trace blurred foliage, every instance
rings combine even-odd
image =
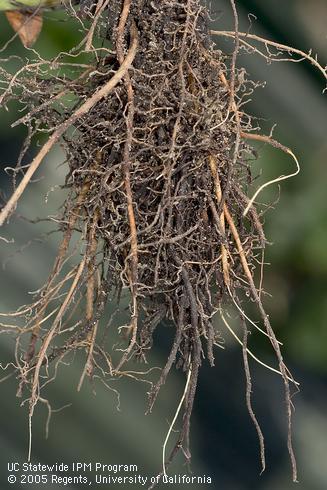
[[[327,106],[323,95],[324,81],[308,63],[276,63],[269,65],[257,56],[241,55],[239,62],[245,66],[249,77],[267,84],[255,92],[247,109],[262,119],[258,122],[266,134],[276,122],[274,137],[292,148],[301,161],[302,173],[295,179],[270,188],[259,197],[262,202],[280,201],[265,213],[265,228],[268,240],[274,244],[267,247],[265,275],[266,304],[279,337],[284,343],[284,356],[303,389],[294,401],[297,407],[294,432],[300,466],[300,488],[314,490],[327,488],[325,465],[327,420],[325,411],[327,376],[327,276],[326,135]],[[244,378],[240,351],[221,326],[227,350],[216,352],[216,369],[203,368],[193,416],[192,444],[194,474],[211,474],[215,479],[214,487],[226,490],[253,489],[273,490],[293,488],[287,458],[281,382],[278,377],[253,364],[255,409],[266,434],[268,470],[259,478],[259,460],[256,435],[247,415],[244,399]],[[167,429],[167,418],[171,419],[183,389],[183,375],[175,372],[165,388],[152,415],[145,417],[146,388],[132,381],[121,383],[121,412],[116,412],[116,397],[99,384],[96,397],[92,395],[92,388],[85,383],[82,392],[76,393],[76,386],[84,359],[77,358],[69,373],[64,368],[49,394],[55,409],[72,402],[72,407],[53,415],[48,441],[43,440],[47,408],[42,407],[37,411],[34,436],[34,460],[44,462],[80,460],[138,464],[145,473],[155,474],[160,466],[161,448]],[[297,0],[281,1],[239,0],[240,30],[248,30],[251,21],[251,32],[309,51],[318,52],[321,64],[326,63],[326,28],[327,6],[325,0]],[[27,292],[40,286],[54,258],[56,241],[45,243],[35,242],[9,262],[1,274],[2,295],[0,300],[2,312],[29,300]],[[21,400],[15,399],[15,382],[10,380],[1,385],[2,407],[0,447],[2,451],[0,488],[9,488],[6,479],[6,462],[12,460],[25,460],[27,448],[27,409],[18,407]],[[63,182],[65,168],[60,166],[62,156],[59,151],[51,154],[38,174],[45,177],[31,186],[22,199],[21,207],[29,217],[59,206],[62,198],[61,191],[51,192],[45,206],[44,197],[50,188]],[[80,39],[77,22],[68,19],[64,11],[45,13],[45,25],[35,48],[47,57],[72,48]],[[9,112],[2,110],[0,127],[1,167],[14,163],[23,134],[20,128],[11,129],[10,124],[17,118],[12,104]],[[260,159],[255,165],[263,171],[256,184],[289,171],[293,162],[276,150],[257,145]],[[8,228],[8,236],[14,236],[17,248],[42,233],[21,219]],[[233,29],[229,1],[216,0],[213,4],[216,28]],[[258,356],[271,363],[272,354],[255,334],[252,345]],[[156,363],[161,365],[171,333],[167,325],[162,327],[162,351],[158,350]],[[6,52],[26,57],[29,53],[16,38]],[[13,32],[1,14],[1,45],[8,41]],[[7,359],[15,343],[2,337],[1,359]],[[12,245],[1,243],[1,257],[6,259],[12,251]],[[186,469],[177,461],[174,470],[184,473]],[[231,45],[219,39],[217,43],[231,51]]]

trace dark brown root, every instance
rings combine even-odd
[[[19,120],[33,130],[30,138],[44,127],[50,136],[29,167],[23,179],[1,213],[1,224],[8,218],[29,180],[51,148],[61,139],[69,168],[65,185],[69,192],[62,215],[57,217],[63,236],[58,255],[47,282],[36,295],[33,304],[12,315],[21,318],[24,325],[18,329],[14,369],[19,378],[19,394],[26,393],[30,400],[30,419],[42,392],[43,380],[54,375],[59,364],[68,353],[80,349],[86,350],[86,364],[77,389],[86,377],[100,376],[108,384],[113,377],[129,375],[126,367],[134,358],[146,362],[156,328],[164,317],[175,325],[174,342],[158,380],[150,382],[148,413],[152,410],[158,394],[174,364],[189,375],[185,396],[182,425],[178,438],[163,468],[164,472],[180,448],[188,462],[191,458],[189,438],[191,416],[201,362],[206,358],[213,367],[219,337],[212,320],[215,313],[231,303],[237,306],[244,329],[243,355],[247,386],[246,403],[259,437],[262,471],[265,467],[264,438],[251,405],[251,379],[248,360],[246,316],[242,302],[245,293],[255,304],[279,364],[279,374],[283,377],[288,423],[288,446],[295,482],[297,473],[291,438],[291,420],[292,410],[290,384],[293,380],[285,365],[280,348],[254,280],[257,256],[266,243],[260,214],[247,196],[248,186],[252,183],[251,162],[253,151],[247,140],[260,139],[290,154],[288,149],[271,138],[253,134],[251,117],[240,110],[246,98],[248,81],[238,75],[237,55],[244,36],[239,37],[236,5],[230,0],[235,20],[233,55],[228,56],[216,48],[211,39],[208,13],[198,0],[173,1],[115,0],[101,3],[94,14],[81,51],[90,60],[87,66],[67,62],[68,55],[62,54],[53,62],[47,60],[24,67],[10,78],[1,99],[4,105],[19,96],[30,111]],[[118,330],[122,335],[117,349],[107,343],[108,328],[103,325],[107,304],[115,305],[124,291],[129,293],[129,319]],[[72,238],[78,235],[84,251],[81,257],[75,252],[75,263],[67,261],[72,253]],[[104,46],[96,49],[92,43],[99,38]],[[66,94],[71,94],[74,103],[64,102]],[[45,85],[44,66],[48,71]]]

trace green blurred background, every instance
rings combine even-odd
[[[299,487],[304,490],[322,490],[327,488],[326,456],[327,452],[327,328],[327,201],[326,196],[327,108],[323,92],[325,80],[307,63],[267,63],[258,56],[242,55],[239,60],[253,80],[268,82],[254,92],[247,111],[259,117],[263,133],[268,133],[276,122],[274,137],[293,149],[301,164],[301,175],[281,184],[279,202],[265,214],[266,236],[273,243],[266,252],[265,288],[271,295],[265,302],[277,335],[284,344],[284,356],[294,376],[301,383],[301,392],[295,396],[294,439],[299,468]],[[210,475],[214,482],[211,488],[226,490],[285,490],[293,487],[286,446],[286,425],[281,378],[251,362],[254,384],[253,403],[266,437],[267,469],[261,477],[256,434],[246,410],[244,393],[245,387],[241,350],[221,324],[226,349],[216,351],[216,368],[203,365],[192,420],[193,473]],[[99,383],[94,394],[87,381],[79,394],[76,390],[84,359],[78,356],[72,367],[60,370],[58,378],[47,393],[53,409],[72,404],[63,411],[53,414],[48,440],[45,439],[46,406],[37,407],[34,418],[33,460],[46,463],[75,461],[137,464],[141,473],[154,476],[160,468],[162,444],[184,386],[182,373],[173,371],[162,391],[152,414],[145,416],[147,386],[132,380],[116,383],[122,395],[119,412],[115,395]],[[248,14],[252,13],[252,32],[304,50],[317,52],[322,65],[327,63],[327,4],[325,0],[267,0],[237,0],[241,31],[249,28]],[[29,292],[38,289],[46,278],[56,253],[56,239],[41,244],[37,239],[44,230],[40,224],[33,226],[23,219],[16,219],[6,228],[5,237],[15,239],[15,245],[0,242],[3,265],[1,272],[1,311],[7,311],[29,301]],[[21,488],[7,483],[7,461],[26,461],[28,436],[27,409],[16,396],[16,382],[13,378],[1,384],[0,489]],[[55,213],[65,194],[55,187],[64,181],[63,157],[59,149],[52,152],[38,174],[39,180],[30,186],[20,201],[19,211],[28,218]],[[81,37],[76,24],[67,19],[64,12],[46,12],[44,29],[34,48],[50,57],[59,51],[71,48]],[[10,129],[10,125],[17,117],[13,105],[9,111],[1,110],[0,129],[1,169],[14,164],[25,133],[21,128]],[[258,145],[260,159],[257,166],[262,168],[262,182],[293,170],[294,163],[277,150]],[[214,28],[225,30],[234,28],[228,0],[212,1]],[[171,338],[171,329],[163,324],[156,343],[155,362],[162,366]],[[268,345],[253,333],[251,343],[258,357],[273,365],[275,359]],[[6,361],[12,354],[15,339],[1,336],[1,360]],[[1,46],[9,39],[13,32],[1,14]],[[259,197],[270,203],[279,197],[278,186],[273,186]],[[10,54],[27,54],[17,38],[9,48]],[[172,467],[171,472],[183,473],[187,471],[180,456]],[[232,45],[218,37],[216,45],[231,52]],[[10,260],[11,252],[27,243],[27,247]],[[5,172],[1,176],[6,187]],[[64,488],[80,488],[73,485]]]

